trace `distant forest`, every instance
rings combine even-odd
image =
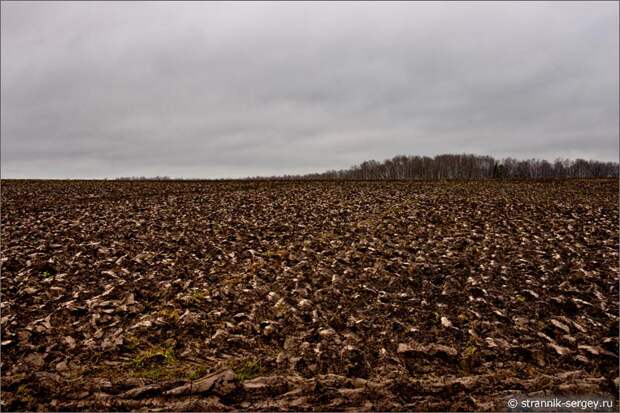
[[[370,160],[346,169],[300,175],[266,176],[249,177],[245,179],[258,180],[278,179],[291,180],[404,180],[482,179],[542,179],[583,178],[619,178],[619,163],[579,159],[574,160],[558,159],[552,162],[537,159],[519,160],[512,158],[497,160],[490,156],[467,154],[443,154],[432,157],[399,155],[383,161]],[[146,177],[141,176],[115,178],[118,180],[182,180],[185,178],[171,178],[167,176]]]
[[[469,154],[445,154],[432,157],[399,155],[381,162],[374,160],[367,161],[347,169],[300,175],[288,175],[268,178],[258,177],[253,179],[345,179],[368,180],[431,180],[454,179],[544,179],[567,178],[617,178],[619,174],[619,164],[615,162],[604,162],[580,159],[573,160],[565,159],[558,159],[552,162],[536,159],[520,160],[509,158],[497,160],[490,156],[484,156]]]

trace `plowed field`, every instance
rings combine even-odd
[[[1,250],[2,410],[383,410],[506,410],[506,400],[513,395],[597,395],[618,398],[618,181],[584,181],[536,182],[199,182],[2,181]]]

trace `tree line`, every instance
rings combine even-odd
[[[391,159],[387,159],[382,162],[374,160],[366,161],[347,169],[337,170],[331,170],[321,173],[315,173],[303,175],[288,175],[270,178],[289,179],[344,179],[367,180],[431,180],[454,179],[550,179],[573,178],[619,178],[619,164],[615,162],[607,162],[579,159],[574,160],[564,159],[557,159],[552,162],[546,160],[536,159],[519,160],[512,158],[497,160],[490,156],[485,156],[469,154],[442,154],[434,157],[397,155]]]

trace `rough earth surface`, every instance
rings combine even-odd
[[[2,410],[218,410],[382,410],[506,410],[506,400],[513,395],[599,395],[618,399],[618,182],[602,180],[546,182],[202,182],[2,181],[1,284]]]

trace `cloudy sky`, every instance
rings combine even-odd
[[[399,154],[477,153],[503,157],[554,159],[558,157],[619,160],[619,8],[617,2],[527,3],[184,3],[2,2],[1,10],[1,177],[90,178],[134,175],[213,178],[312,172],[347,167],[368,159],[381,160]]]

